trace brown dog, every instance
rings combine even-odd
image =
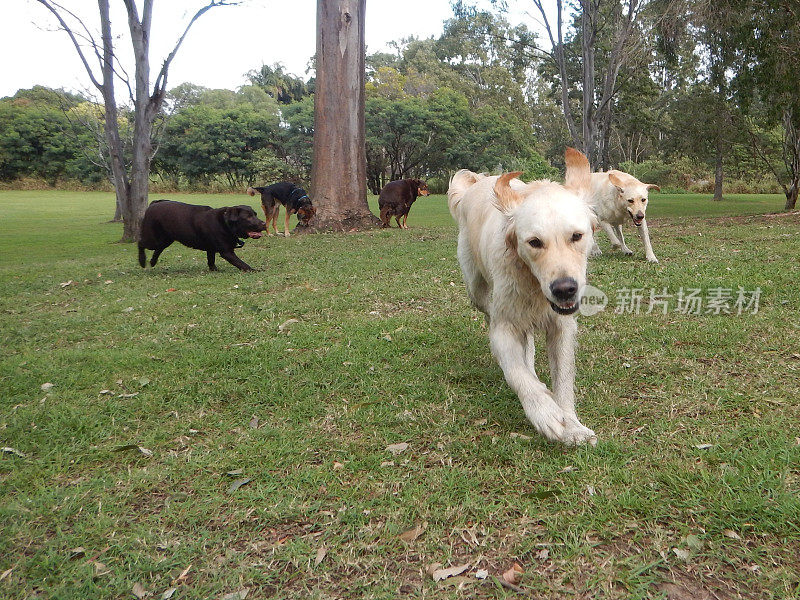
[[[381,190],[378,202],[380,210],[380,217],[383,228],[390,227],[390,220],[393,215],[396,219],[398,227],[407,229],[406,221],[411,206],[418,196],[428,196],[429,194],[426,182],[418,179],[404,179],[390,182]]]
[[[140,265],[144,268],[146,263],[146,248],[154,251],[150,263],[154,267],[162,251],[175,241],[191,248],[206,251],[208,267],[212,271],[216,271],[215,256],[217,252],[227,261],[243,271],[252,271],[251,267],[235,255],[234,249],[243,246],[244,242],[243,238],[260,238],[267,225],[258,218],[254,210],[249,206],[244,205],[214,209],[208,206],[201,206],[166,200],[155,200],[147,209],[144,216],[138,245]]]

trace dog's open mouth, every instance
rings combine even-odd
[[[248,231],[247,234],[250,238],[257,239],[261,237],[262,237],[262,233],[258,231]]]
[[[573,314],[578,310],[579,306],[579,300],[577,299],[571,304],[567,303],[563,303],[557,304],[551,301],[550,302],[552,309],[557,313],[561,315],[569,315]]]
[[[640,218],[634,217],[636,216],[631,215],[632,220],[634,225],[637,227],[641,227],[643,220],[644,222],[644,217]]]

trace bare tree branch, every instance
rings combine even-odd
[[[67,24],[56,8],[62,8],[58,5],[55,6],[46,0],[36,0],[41,4],[47,8],[56,18],[59,22],[64,31],[68,34],[93,85],[102,91],[103,87],[101,83],[96,78],[91,68],[75,35]]]

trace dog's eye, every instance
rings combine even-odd
[[[539,238],[531,238],[528,243],[531,247],[536,248],[538,249],[543,248],[544,244]]]
[[[642,203],[646,203],[648,200],[647,198],[643,198],[642,201]]]
[[[572,243],[577,242],[581,240],[583,236],[583,233],[578,232],[574,232],[571,238]]]
[[[632,204],[635,201],[632,199],[628,199],[628,201],[627,199],[628,203]]]

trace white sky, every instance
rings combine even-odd
[[[193,26],[172,64],[169,75],[168,89],[186,81],[209,88],[235,89],[245,83],[245,73],[264,64],[283,63],[287,71],[305,78],[308,61],[315,51],[316,0],[249,0],[240,6],[215,8],[203,15]],[[79,91],[88,89],[91,84],[69,38],[64,32],[55,30],[57,23],[46,8],[34,0],[0,0],[0,98],[37,84]],[[443,21],[452,16],[449,0],[367,0],[366,39],[368,53],[388,49],[387,42],[414,35],[423,38],[440,35]],[[204,0],[160,0],[154,3],[151,49],[151,80],[197,8],[205,4]],[[60,0],[63,4],[81,16],[94,32],[100,26],[95,0]],[[121,0],[111,0],[112,33],[116,36],[127,34],[128,25]],[[126,38],[119,46],[129,52],[130,44]]]

